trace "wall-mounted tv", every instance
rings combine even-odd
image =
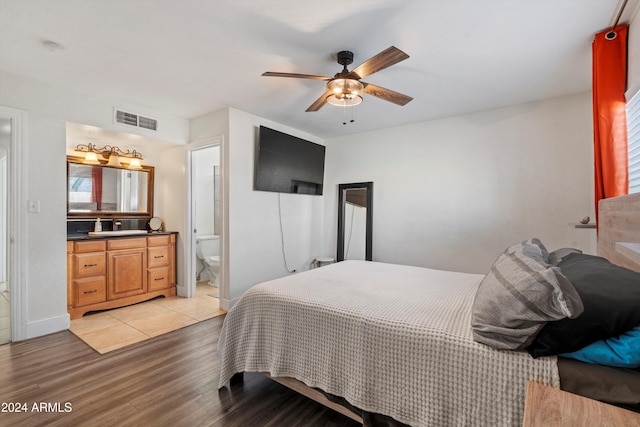
[[[325,151],[325,147],[321,145],[268,128],[260,125],[257,143],[255,170],[255,190],[289,193],[319,195],[323,195],[323,186]]]

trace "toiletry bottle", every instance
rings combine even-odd
[[[95,226],[94,232],[98,232],[102,231],[102,225],[99,217],[96,221]]]

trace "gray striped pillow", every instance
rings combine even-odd
[[[574,318],[581,314],[583,310],[581,299],[571,283],[563,276],[558,267],[547,264],[539,243],[529,240],[510,247],[499,256],[479,286],[472,307],[472,328],[474,340],[498,349],[521,350],[527,347],[547,321],[559,320],[567,317]]]

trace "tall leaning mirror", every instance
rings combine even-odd
[[[372,218],[373,182],[338,184],[338,226],[337,249],[337,261],[348,260],[372,260]]]

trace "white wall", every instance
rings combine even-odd
[[[192,162],[193,174],[194,176],[192,180],[193,195],[195,199],[195,214],[197,234],[204,235],[210,235],[215,234],[214,195],[214,166],[219,166],[220,162],[220,147],[208,147],[197,151],[197,153]]]
[[[344,259],[349,260],[366,260],[366,220],[367,208],[350,203],[345,204],[344,221]]]
[[[26,200],[40,200],[40,213],[26,213],[26,206],[21,208],[21,217],[26,225],[26,270],[23,274],[24,282],[17,286],[24,286],[27,297],[26,314],[25,336],[20,338],[28,338],[64,329],[69,326],[69,317],[67,313],[66,290],[66,129],[67,121],[92,125],[114,130],[121,130],[111,122],[113,105],[124,107],[128,106],[66,90],[37,81],[2,72],[0,76],[0,105],[25,110],[28,114],[27,144],[23,149],[26,182],[22,183]],[[160,138],[177,143],[188,141],[188,121],[155,114],[166,126]]]
[[[287,273],[283,260],[280,227],[278,193],[254,191],[254,159],[257,130],[261,124],[322,145],[322,140],[311,135],[232,109],[230,115],[229,162],[230,167],[229,186],[230,283],[231,298],[237,298],[252,285],[268,279],[282,276]],[[281,194],[281,209],[286,259],[288,268],[300,271],[308,269],[314,258],[321,255],[323,231],[323,198],[319,196],[292,194]]]
[[[228,109],[221,109],[190,121],[190,138],[188,144],[163,151],[161,157],[162,185],[155,189],[164,196],[163,212],[166,229],[178,232],[176,244],[177,291],[178,295],[185,296],[190,294],[188,287],[190,283],[189,272],[186,263],[187,244],[185,237],[192,232],[189,222],[190,208],[188,204],[188,187],[187,182],[188,156],[189,150],[213,139],[221,141],[221,157],[223,181],[223,186],[227,186],[228,178],[228,168],[223,167],[228,163],[227,137],[228,133],[229,113]],[[228,248],[228,244],[220,248],[222,252],[222,273],[220,277],[220,286],[227,289],[221,290],[221,308],[228,308]],[[228,191],[222,187],[222,216],[228,217]],[[228,235],[228,230],[223,230],[221,234]]]
[[[325,177],[326,253],[335,254],[337,219],[337,185],[343,183],[373,181],[373,260],[484,274],[500,252],[512,243],[531,237],[539,237],[552,250],[562,246],[575,247],[593,253],[592,230],[577,230],[569,225],[593,213],[591,98],[589,93],[534,103],[327,140],[327,168]]]
[[[226,158],[223,166],[228,197],[225,201],[228,221],[228,246],[222,250],[227,252],[223,257],[228,262],[226,275],[228,282],[229,298],[232,302],[254,284],[288,274],[283,261],[280,227],[278,193],[254,191],[254,167],[255,145],[258,129],[261,124],[313,142],[322,143],[321,139],[288,127],[233,109],[228,109],[228,122],[224,124],[224,117],[219,111],[193,120],[191,128],[192,142],[223,135],[225,140],[223,151]],[[323,223],[323,198],[318,196],[281,194],[281,207],[285,246],[288,268],[300,271],[308,269],[312,259],[322,255]]]

